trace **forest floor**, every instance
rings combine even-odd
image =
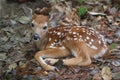
[[[48,0],[38,0],[35,2],[26,2],[22,3],[16,2],[8,2],[4,3],[4,7],[2,10],[0,20],[0,80],[120,80],[120,4],[119,0],[97,0],[99,1],[93,0],[66,0],[62,0],[58,2],[52,0],[48,2],[46,1]],[[51,25],[55,26],[59,24],[70,26],[75,25],[88,26],[100,32],[105,38],[107,42],[110,47],[110,54],[111,54],[109,58],[102,59],[102,58],[95,60],[93,58],[93,61],[91,65],[85,67],[77,66],[62,66],[59,64],[55,65],[57,66],[61,66],[59,72],[53,71],[45,71],[38,63],[34,58],[35,52],[37,52],[37,49],[36,49],[31,41],[31,33],[32,33],[30,24],[31,22],[31,18],[29,12],[29,11],[24,10],[24,7],[28,7],[32,9],[34,11],[38,11],[45,7],[50,7],[52,8],[50,12],[48,12],[50,16],[56,16],[51,18]],[[68,20],[64,21],[67,17],[70,21],[70,23]]]

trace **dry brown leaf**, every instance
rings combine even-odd
[[[9,71],[11,71],[11,70],[16,68],[17,66],[17,64],[15,63],[11,64],[10,64],[8,68],[9,68]]]
[[[107,66],[106,66],[102,68],[101,74],[103,79],[106,80],[112,80],[112,74],[111,69]]]
[[[102,80],[102,76],[101,78],[100,74],[96,74],[94,75],[92,80]]]
[[[117,60],[112,61],[112,64],[117,67],[119,67],[120,65],[120,60],[119,59]]]
[[[61,3],[58,3],[52,6],[52,9],[50,13],[49,12],[50,16],[50,25],[54,27],[58,25],[68,26],[77,25],[77,26],[80,25],[80,19],[78,15],[77,14],[77,9],[76,8],[72,8],[72,3],[70,2],[65,2],[65,4]]]

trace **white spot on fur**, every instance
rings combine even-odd
[[[62,47],[58,47],[61,49],[65,49],[65,47],[63,45]]]
[[[89,44],[87,44],[87,46],[93,49],[97,50],[98,48],[96,46],[92,45],[92,46]]]
[[[89,47],[96,50],[98,49],[96,46],[92,45],[92,46]]]
[[[53,32],[56,33],[55,29]]]
[[[81,29],[83,30],[81,31],[86,32],[84,28]]]
[[[92,43],[93,42],[89,42],[90,46]]]
[[[94,42],[93,38],[92,40],[91,38],[91,42]]]
[[[49,41],[51,41],[51,38],[49,38]]]
[[[73,38],[74,36],[74,38],[78,36],[74,35]]]
[[[91,35],[91,33],[88,33],[88,35]]]
[[[61,35],[61,32],[58,32],[57,35]]]
[[[87,35],[86,39],[90,39]]]
[[[74,38],[74,40],[77,40],[77,38]]]
[[[57,48],[55,46],[55,42],[53,42],[50,46],[50,48]]]
[[[81,38],[82,38],[81,34],[80,37]]]
[[[73,32],[73,34],[76,34],[76,32]]]
[[[52,34],[52,31],[47,32],[51,34]]]
[[[101,41],[99,39],[98,43],[101,44]]]
[[[55,44],[56,43],[52,43],[51,46],[54,46]]]
[[[85,30],[82,31],[85,32]]]
[[[83,41],[83,39],[79,38],[79,41]]]
[[[50,48],[57,48],[54,46],[50,45]]]
[[[56,38],[55,41],[56,42],[57,42]]]

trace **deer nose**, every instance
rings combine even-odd
[[[36,33],[33,35],[33,39],[36,40],[40,40],[40,36]]]

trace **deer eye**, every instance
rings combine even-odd
[[[47,26],[44,26],[43,28],[44,30],[47,29]]]
[[[34,27],[34,25],[35,24],[31,23],[31,27]]]

